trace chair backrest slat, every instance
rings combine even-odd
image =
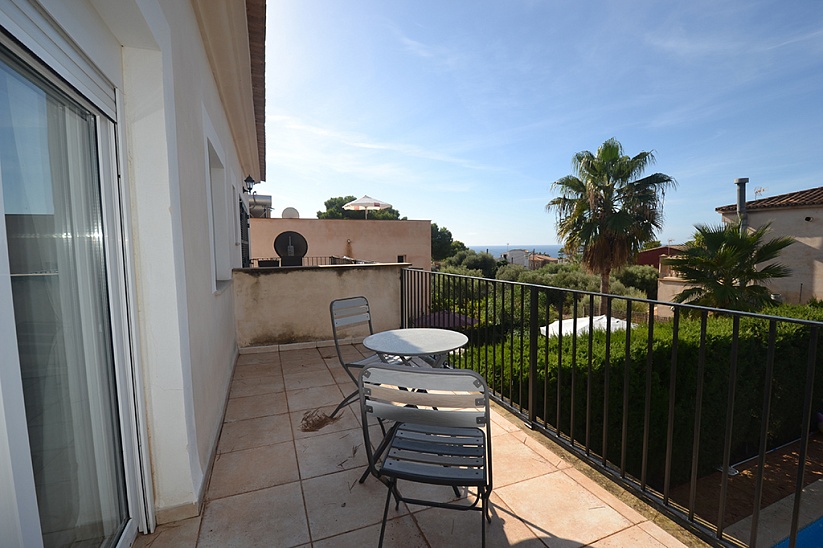
[[[338,329],[349,329],[360,326],[367,326],[367,329],[361,329],[363,335],[373,334],[373,330],[368,301],[364,296],[358,296],[334,300],[330,304],[330,312],[334,342],[337,354],[341,365],[345,366],[345,361],[340,346],[340,337],[338,333]]]
[[[448,427],[476,427],[484,425],[485,413],[461,410],[437,410],[428,408],[424,409],[409,407],[399,406],[377,401],[368,401],[369,414],[377,418],[399,422],[407,422],[425,425]]]
[[[377,365],[364,368],[359,379],[362,407],[367,414],[380,419],[436,426],[470,427],[487,426],[489,416],[488,389],[485,382],[476,372],[468,370],[422,369],[388,365]]]
[[[408,405],[427,406],[441,408],[473,408],[482,406],[483,397],[482,393],[474,392],[470,393],[436,392],[430,390],[425,393],[407,390],[400,390],[380,385],[370,385],[370,399],[375,400],[380,400],[398,405]],[[481,400],[478,406],[478,396]]]
[[[421,370],[419,375],[409,376],[407,369],[399,368],[376,368],[368,370],[367,379],[368,384],[400,386],[410,390],[432,390],[443,391],[486,392],[485,381],[475,372],[468,370],[450,370],[446,369],[440,370]],[[449,371],[454,372],[460,371],[467,374],[448,374]]]

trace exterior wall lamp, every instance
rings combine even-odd
[[[255,183],[254,179],[250,175],[245,178],[243,191],[244,193],[248,193],[252,192],[253,187]]]

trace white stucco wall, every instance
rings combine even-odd
[[[156,0],[79,0],[75,2],[45,0],[41,3],[119,94],[116,113],[123,163],[121,170],[130,208],[125,212],[130,228],[128,248],[133,250],[134,303],[137,310],[135,361],[143,388],[139,410],[144,415],[151,466],[154,508],[159,523],[198,514],[207,472],[217,442],[237,348],[235,337],[231,280],[216,284],[211,250],[212,234],[210,219],[207,139],[220,151],[230,215],[236,221],[240,182],[245,176],[205,51],[191,2],[163,2]],[[241,260],[233,225],[229,225],[230,267],[239,267]]]

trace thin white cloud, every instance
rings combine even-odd
[[[298,118],[280,115],[269,115],[267,119],[267,124],[274,129],[273,133],[284,130],[289,130],[306,135],[310,135],[323,140],[330,146],[334,145],[369,151],[383,151],[396,154],[408,158],[414,158],[449,164],[473,170],[484,171],[494,171],[495,168],[411,144],[374,141],[363,135],[310,124],[304,122]]]

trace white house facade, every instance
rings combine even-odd
[[[748,226],[754,229],[770,224],[770,231],[766,239],[788,236],[794,238],[795,242],[781,252],[778,261],[792,270],[789,277],[771,280],[768,286],[772,293],[778,295],[783,302],[794,304],[803,304],[812,299],[823,300],[823,186],[745,202],[745,208]],[[734,204],[717,208],[724,222],[738,222],[737,208]]]
[[[240,210],[248,210],[243,180],[264,178],[263,101],[263,47],[265,8],[264,0],[0,0],[0,231],[0,546],[130,545],[139,530],[198,514],[218,438],[237,350],[230,271],[243,265],[245,233]]]

